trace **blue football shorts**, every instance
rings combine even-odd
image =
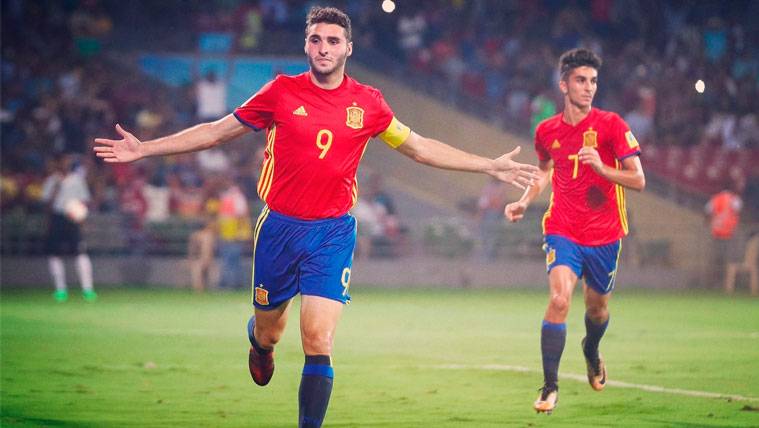
[[[586,284],[601,294],[606,294],[612,291],[614,287],[621,248],[621,239],[609,244],[598,246],[586,246],[578,244],[564,237],[557,235],[545,235],[543,248],[546,253],[546,268],[549,273],[556,266],[561,265],[568,266],[580,278],[585,277]]]
[[[255,226],[254,233],[252,300],[255,307],[264,310],[270,310],[276,308],[297,294],[318,296],[346,303],[350,302],[349,287],[353,256],[356,240],[356,220],[352,215],[346,214],[340,217],[320,220],[302,220],[271,211],[268,207],[264,207]]]

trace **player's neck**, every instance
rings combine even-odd
[[[587,117],[590,112],[592,108],[589,104],[587,107],[580,107],[566,101],[563,116],[563,121],[567,123],[572,126],[575,126]]]
[[[337,71],[327,74],[315,73],[312,69],[309,74],[311,82],[318,87],[322,89],[328,90],[332,90],[338,88],[342,83],[344,79],[345,75],[344,70]]]

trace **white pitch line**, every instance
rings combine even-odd
[[[653,385],[638,384],[613,380],[609,379],[606,384],[615,387],[637,389],[649,392],[665,393],[685,396],[707,398],[730,399],[737,401],[759,401],[759,397],[754,397],[738,395],[718,393],[703,391],[688,390],[675,388],[669,388]],[[541,373],[543,371],[520,366],[492,364],[482,365],[468,365],[450,364],[448,365],[438,365],[432,366],[433,368],[454,370],[480,370],[505,371],[527,373]],[[559,379],[569,379],[585,383],[587,382],[587,376],[570,373],[559,374]]]

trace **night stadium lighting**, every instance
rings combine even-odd
[[[391,13],[395,10],[396,6],[394,1],[392,0],[384,0],[381,6],[383,11],[387,13]]]
[[[699,79],[700,80],[697,80],[694,86],[695,86],[695,90],[699,93],[703,93],[705,89],[705,83],[703,80]]]

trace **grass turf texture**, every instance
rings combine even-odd
[[[541,383],[539,329],[546,300],[545,291],[370,290],[357,285],[352,288],[354,302],[345,311],[337,332],[334,358],[335,384],[325,426],[387,427],[590,426],[759,426],[759,300],[746,297],[727,297],[713,293],[617,292],[611,302],[612,321],[601,348],[607,360],[611,380],[665,387],[755,397],[749,401],[699,397],[610,386],[598,394],[585,383],[566,378],[560,381],[560,402],[553,415],[536,415],[531,407]],[[297,393],[303,361],[298,334],[297,298],[283,340],[277,348],[275,375],[269,387],[256,387],[247,374],[245,325],[250,312],[247,293],[193,295],[185,291],[139,290],[102,290],[98,303],[85,303],[75,291],[66,303],[55,303],[49,293],[3,291],[1,306],[1,386],[2,426],[220,426],[293,427],[297,419]],[[584,333],[582,299],[578,289],[568,322],[568,337],[560,372],[585,374],[579,343]],[[529,368],[527,372],[502,369],[507,365]]]

